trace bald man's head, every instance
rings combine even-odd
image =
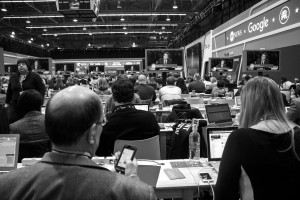
[[[84,134],[95,122],[99,121],[102,116],[103,112],[101,103],[99,97],[92,91],[87,88],[78,86],[73,86],[65,89],[59,92],[48,102],[46,110],[45,121],[45,125],[46,131],[50,138],[53,143],[57,145],[71,145],[76,143]]]
[[[138,83],[142,84],[146,84],[147,79],[145,75],[139,75],[138,79]]]

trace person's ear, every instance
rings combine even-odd
[[[90,144],[94,144],[96,142],[95,139],[96,132],[97,126],[96,124],[93,124],[87,132],[87,142]]]

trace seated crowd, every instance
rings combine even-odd
[[[28,61],[23,59],[18,62],[18,73],[10,77],[6,94],[5,108],[9,119],[0,121],[0,131],[7,130],[11,133],[20,134],[20,142],[41,141],[51,141],[51,146],[39,162],[31,166],[15,170],[9,173],[0,175],[0,199],[156,199],[154,189],[150,186],[141,182],[137,174],[137,163],[136,159],[125,161],[126,165],[125,176],[108,170],[96,164],[90,159],[95,156],[110,156],[114,153],[114,144],[116,140],[137,140],[150,138],[160,134],[160,128],[154,114],[149,111],[136,110],[134,104],[146,103],[152,105],[157,101],[177,100],[182,99],[182,94],[199,93],[205,93],[214,98],[223,98],[227,92],[225,88],[232,85],[238,85],[236,95],[241,97],[241,108],[239,120],[239,129],[231,133],[225,146],[215,188],[215,199],[241,199],[248,197],[255,199],[298,199],[297,188],[300,183],[300,139],[299,135],[300,115],[300,98],[297,98],[297,91],[300,87],[299,81],[294,83],[288,83],[286,78],[282,78],[282,83],[279,85],[269,77],[242,75],[240,83],[234,83],[230,74],[220,73],[218,78],[205,75],[203,81],[198,73],[186,80],[176,74],[168,74],[165,85],[161,76],[155,77],[148,77],[144,74],[136,75],[127,75],[123,74],[116,77],[95,76],[87,78],[73,77],[53,77],[44,84],[41,76],[31,71]],[[280,90],[294,92],[295,96],[291,102],[291,106],[286,113],[284,100],[286,97]],[[41,111],[47,88],[59,91],[47,101],[45,115]],[[100,96],[106,96],[104,109]],[[7,129],[1,127],[3,123],[7,123]],[[83,88],[79,85],[89,85]]]

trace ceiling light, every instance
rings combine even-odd
[[[55,37],[57,37],[57,34],[54,34]]]
[[[174,1],[173,8],[173,9],[177,9],[178,7],[176,3],[176,1]]]
[[[46,32],[48,30],[45,28],[42,30]]]
[[[122,8],[120,1],[118,1],[117,8],[120,9]]]
[[[126,30],[127,29],[124,25],[123,29]]]
[[[127,35],[129,33],[126,32],[123,34]]]
[[[88,45],[89,46],[91,46],[90,42]]]
[[[49,43],[45,44],[48,46],[49,46]]]
[[[123,21],[125,21],[124,17],[122,16],[120,20]]]
[[[35,39],[31,38],[31,42],[32,41]]]
[[[15,32],[13,30],[11,34],[14,35],[15,35]]]
[[[12,34],[12,35],[9,36],[12,38],[16,37]]]
[[[163,32],[159,32],[160,36],[162,33]]]
[[[28,43],[32,43],[31,40],[28,40]]]
[[[1,9],[2,12],[7,12],[7,10],[4,5],[3,3],[3,7]]]
[[[77,22],[79,21],[75,18],[74,20],[73,18],[73,22]]]
[[[26,23],[29,24],[32,22],[30,20],[26,20]]]
[[[43,48],[44,46],[42,43],[41,47]]]
[[[164,30],[165,28],[163,25],[162,29]]]
[[[83,30],[87,30],[86,27],[83,27]]]
[[[92,34],[93,33],[89,33],[90,37]]]
[[[170,21],[169,15],[168,17],[167,15],[166,21]]]

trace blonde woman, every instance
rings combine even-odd
[[[291,122],[287,120],[283,103],[282,96],[276,83],[271,79],[264,77],[255,77],[247,82],[242,90],[241,97],[242,104],[239,122],[239,129],[230,134],[223,153],[219,171],[218,178],[215,190],[216,200],[253,199],[270,199],[274,200],[291,199],[300,199],[299,187],[300,183],[300,141],[299,130],[297,126]]]
[[[106,79],[101,77],[102,78],[99,78],[97,82],[97,87],[93,90],[98,94],[104,95],[108,95],[112,94],[111,89],[110,89]]]

